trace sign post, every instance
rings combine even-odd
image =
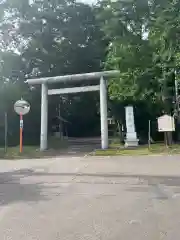
[[[158,118],[158,131],[160,132],[164,132],[165,142],[165,143],[167,147],[169,143],[168,138],[168,133],[171,132],[175,131],[175,126],[174,117],[168,115],[164,115]]]
[[[27,114],[28,112],[29,114],[30,108],[30,104],[26,101],[22,99],[20,101],[19,99],[16,103],[15,101],[14,108],[15,112],[20,116],[20,150],[19,148],[20,152],[21,154],[23,150],[23,115]]]
[[[23,139],[23,116],[24,115],[20,114],[20,153],[22,153]]]
[[[4,133],[4,148],[5,154],[7,152],[8,142],[7,141],[8,129],[8,125],[7,112],[5,112],[4,119],[5,130]]]
[[[148,129],[148,144],[150,150],[151,144],[151,121],[149,119],[149,121],[148,124],[149,122]]]

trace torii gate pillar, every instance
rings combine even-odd
[[[101,148],[103,149],[107,149],[108,147],[108,128],[107,111],[107,91],[106,80],[102,77],[101,76],[100,83],[100,109],[101,125]]]
[[[47,142],[48,136],[48,87],[46,83],[42,83],[44,84],[41,84],[41,125],[40,142],[40,150],[43,151],[47,149],[48,145],[48,140]]]

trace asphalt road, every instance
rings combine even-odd
[[[168,240],[179,240],[180,231],[180,156],[161,157],[155,156],[153,157],[93,158],[95,157],[64,158],[37,160],[0,161],[0,240],[7,240],[101,240],[159,240],[163,239]]]

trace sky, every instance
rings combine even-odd
[[[79,2],[90,3],[91,4],[96,2],[96,0],[78,0]]]
[[[96,2],[96,0],[77,0],[77,1],[86,3],[90,3],[91,4]],[[33,1],[34,0],[29,0],[29,3],[32,3]]]

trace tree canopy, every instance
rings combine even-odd
[[[0,2],[0,44],[1,48],[0,55],[0,83],[0,110],[1,122],[3,122],[4,111],[9,113],[9,133],[12,138],[12,144],[18,141],[17,135],[18,129],[18,119],[13,109],[13,103],[22,97],[31,102],[31,112],[26,119],[27,129],[25,133],[27,142],[34,143],[38,141],[40,121],[40,88],[29,88],[25,82],[27,78],[79,73],[113,69],[117,69],[121,71],[118,77],[110,80],[108,85],[109,95],[109,111],[119,122],[124,122],[124,105],[133,104],[136,110],[137,131],[147,131],[147,123],[148,119],[154,119],[165,111],[174,115],[175,107],[175,95],[174,84],[175,78],[179,81],[180,56],[179,51],[180,18],[179,14],[180,4],[178,0],[101,0],[93,6],[73,0],[5,0]],[[60,108],[62,117],[69,121],[69,134],[79,136],[95,134],[99,134],[99,98],[97,93],[60,96],[50,98],[49,129],[51,129],[51,119],[57,115]],[[145,126],[141,121],[143,115],[147,117]],[[56,87],[60,87],[59,83]]]

